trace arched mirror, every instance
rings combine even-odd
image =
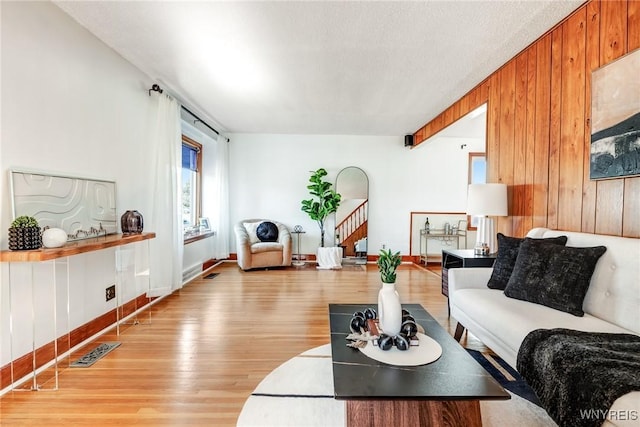
[[[335,189],[341,196],[341,201],[336,213],[336,226],[335,233],[337,244],[343,248],[344,261],[348,262],[352,260],[357,263],[366,263],[367,259],[368,243],[368,178],[365,172],[357,167],[351,166],[341,170],[337,175]]]

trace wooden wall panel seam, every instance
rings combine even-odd
[[[561,63],[562,80],[561,97],[562,101],[560,112],[562,120],[560,128],[559,164],[558,211],[558,228],[570,231],[580,231],[582,221],[576,222],[576,218],[582,218],[582,190],[584,163],[584,150],[585,76],[585,70],[586,8],[579,13],[574,14],[563,26]]]
[[[562,60],[563,26],[558,27],[552,34],[551,47],[551,75],[550,124],[549,154],[548,165],[549,169],[548,190],[548,201],[547,222],[549,227],[554,229],[558,227],[559,181],[559,170],[560,166],[559,155],[559,150],[561,135],[562,117],[561,113],[562,109],[562,99],[561,94],[563,83],[563,76],[561,71]]]
[[[634,50],[640,48],[640,0],[635,0],[628,3],[627,14],[627,43],[629,52]]]
[[[599,68],[599,39],[600,23],[599,2],[590,2],[586,7],[586,40],[585,69],[586,76],[585,83],[585,91],[584,156],[583,187],[581,231],[595,233],[596,194],[597,188],[595,181],[590,180],[590,146],[591,140],[590,136],[591,122],[591,96],[592,98],[591,86],[592,70]]]
[[[537,64],[536,69],[535,134],[535,140],[533,164],[533,178],[534,182],[533,195],[533,227],[546,227],[548,216],[548,194],[550,133],[551,71],[551,35],[546,35],[536,47]]]

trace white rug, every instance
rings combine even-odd
[[[292,426],[345,427],[345,402],[333,399],[333,379],[330,343],[307,351],[285,362],[265,377],[245,403],[237,422],[238,427]],[[481,401],[483,426],[488,427],[519,426],[528,427],[550,427],[556,425],[544,410],[512,393],[512,399],[507,401]]]

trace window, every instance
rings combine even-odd
[[[469,155],[469,163],[468,184],[486,183],[486,158],[485,153],[471,152]],[[468,230],[477,230],[478,217],[468,217]]]
[[[201,215],[201,195],[202,145],[195,141],[183,135],[182,138],[182,191],[181,206],[183,225],[183,230],[185,233],[198,225],[198,219]]]

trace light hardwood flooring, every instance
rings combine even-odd
[[[65,364],[78,358],[101,342],[120,341],[122,345],[89,368],[66,368],[61,371],[58,391],[9,392],[0,399],[0,426],[26,425],[51,426],[63,425],[233,426],[247,398],[263,377],[283,362],[306,350],[329,342],[328,303],[375,303],[380,285],[379,273],[375,264],[364,266],[347,266],[341,270],[316,270],[311,264],[305,267],[243,272],[231,261],[209,270],[220,274],[214,279],[197,279],[150,307],[150,322],[122,327],[118,337],[113,330],[72,355]],[[397,288],[403,302],[421,304],[452,334],[456,322],[448,318],[446,298],[440,294],[440,275],[417,266],[404,264],[398,269]],[[483,346],[471,337],[468,343],[464,337],[463,345],[483,350]],[[146,314],[139,319],[146,322],[149,318]]]

